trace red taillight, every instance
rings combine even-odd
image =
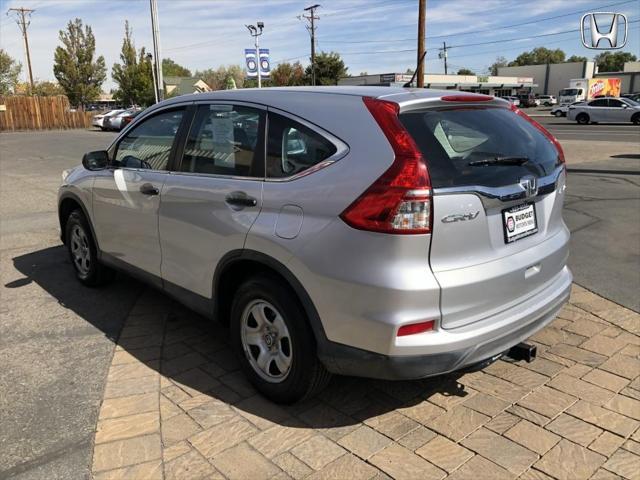
[[[442,101],[453,102],[483,102],[490,101],[494,99],[494,97],[486,95],[476,94],[470,95],[461,94],[457,95],[446,95],[441,98]]]
[[[536,121],[524,112],[518,108],[514,105],[510,105],[510,109],[533,125],[537,129],[556,147],[560,161],[564,164],[565,162],[565,158],[563,150],[559,142],[549,131]]]
[[[435,322],[434,320],[424,322],[418,323],[401,326],[398,330],[397,335],[398,337],[403,336],[412,335],[434,330]]]
[[[398,118],[399,106],[395,103],[364,96],[363,101],[389,142],[395,154],[394,162],[388,170],[340,215],[347,224],[358,229],[377,232],[403,234],[416,234],[429,233],[431,229],[431,198],[430,181],[425,161],[417,146]]]

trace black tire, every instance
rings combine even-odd
[[[561,111],[556,111],[554,114],[555,117],[561,117],[563,116],[563,112]]]
[[[254,387],[266,397],[277,403],[290,404],[313,396],[324,388],[329,382],[331,375],[317,357],[315,340],[307,316],[293,291],[277,277],[266,274],[260,274],[246,280],[238,289],[232,303],[230,323],[230,336],[233,349],[245,374]],[[267,381],[263,377],[266,373],[261,373],[252,364],[249,358],[252,354],[251,347],[247,344],[247,353],[243,341],[243,321],[251,321],[251,317],[245,317],[245,313],[255,304],[265,304],[259,302],[265,302],[275,308],[285,324],[290,343],[291,364],[285,376],[280,380]],[[268,363],[267,370],[273,364]]]
[[[585,113],[580,113],[576,118],[577,123],[582,125],[586,125],[589,124],[589,115]]]
[[[67,220],[65,230],[65,243],[68,251],[69,257],[75,271],[77,279],[83,284],[87,286],[94,287],[107,283],[113,279],[115,272],[98,261],[97,249],[87,220],[81,210],[77,209],[72,211]],[[88,262],[81,261],[78,263],[74,250],[77,246],[82,246]]]
[[[637,113],[632,116],[631,120],[634,125],[640,125],[640,113]]]

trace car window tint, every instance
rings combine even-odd
[[[452,109],[433,109],[415,110],[400,114],[400,120],[409,132],[420,149],[427,163],[433,188],[460,186],[481,186],[496,187],[517,184],[524,175],[532,175],[540,177],[549,175],[560,163],[558,152],[552,143],[528,121],[506,108],[456,108]],[[498,157],[525,157],[529,160],[522,165],[496,165],[489,167],[472,164]]]
[[[268,178],[279,178],[292,176],[305,170],[323,161],[335,154],[337,149],[331,142],[318,133],[289,118],[273,113],[269,113],[267,160],[266,169]]]
[[[256,159],[262,112],[257,109],[242,106],[222,105],[214,105],[203,105],[198,108],[185,147],[180,169],[184,172],[251,177],[262,176],[262,162]]]
[[[615,107],[620,108],[623,106],[623,102],[622,102],[618,100],[610,99],[609,102],[609,107]]]
[[[591,102],[589,104],[590,107],[607,107],[608,105],[608,101],[605,99],[599,99]]]
[[[142,168],[156,170],[167,170],[171,149],[183,115],[183,110],[174,110],[158,114],[144,121],[137,126],[122,139],[118,145],[115,157],[114,166],[128,168]]]

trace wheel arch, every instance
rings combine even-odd
[[[69,215],[75,210],[79,208],[83,213],[89,225],[93,239],[96,245],[96,249],[100,252],[98,242],[91,219],[85,206],[81,199],[75,194],[71,192],[65,192],[60,198],[58,206],[58,213],[60,228],[60,235],[62,243],[66,245],[66,240],[65,235],[66,225]]]
[[[228,326],[231,306],[234,292],[244,279],[256,274],[263,273],[271,274],[277,277],[290,287],[307,316],[319,349],[328,341],[318,313],[309,295],[298,279],[284,264],[272,257],[257,251],[243,249],[229,252],[219,262],[214,274],[213,281],[214,317]]]

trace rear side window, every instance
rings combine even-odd
[[[265,116],[260,110],[242,106],[214,104],[199,106],[192,124],[184,150],[180,171],[194,173],[250,177],[262,177],[262,149],[258,148],[261,125],[261,119]]]
[[[418,145],[427,163],[433,187],[472,186],[496,187],[517,184],[524,175],[547,176],[560,164],[558,152],[555,147],[545,136],[526,120],[508,109],[485,107],[478,108],[434,109],[407,112],[400,114],[400,119]],[[498,157],[509,157],[528,158],[527,162],[520,165],[482,165],[482,161],[494,159]]]
[[[335,154],[337,149],[331,142],[318,133],[289,118],[270,112],[269,115],[266,172],[268,178],[281,178],[293,176],[325,160]]]

